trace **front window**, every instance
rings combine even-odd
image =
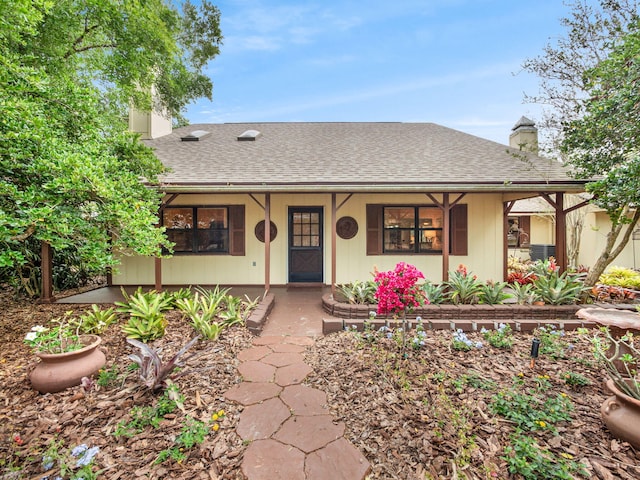
[[[166,207],[163,212],[163,224],[166,228],[166,232],[169,240],[175,243],[174,252],[179,253],[229,253],[229,234],[228,207]]]
[[[385,207],[383,215],[384,219],[384,252],[442,253],[443,214],[441,209],[434,207],[403,206],[401,207]]]

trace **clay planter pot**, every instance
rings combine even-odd
[[[607,388],[615,395],[609,398],[601,405],[601,416],[603,421],[610,431],[613,436],[629,443],[637,449],[640,449],[640,401],[625,394],[616,387],[613,380],[609,379],[606,383]]]
[[[89,377],[99,371],[106,364],[106,358],[104,354],[98,347],[101,342],[101,338],[95,335],[82,335],[81,340],[82,344],[86,346],[79,350],[62,353],[36,353],[40,360],[29,376],[32,386],[41,393],[55,393],[76,385],[80,385],[82,377]]]

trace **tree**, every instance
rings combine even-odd
[[[540,77],[540,91],[537,95],[525,97],[528,101],[545,105],[543,118],[539,125],[548,135],[543,145],[547,153],[560,156],[577,178],[592,179],[602,175],[608,176],[617,162],[603,159],[595,150],[598,146],[595,137],[591,136],[591,142],[582,143],[578,140],[579,122],[592,114],[596,83],[603,72],[599,69],[611,62],[607,59],[620,48],[621,42],[637,28],[638,14],[638,2],[634,0],[599,0],[598,5],[583,0],[567,3],[571,8],[571,16],[560,21],[567,29],[567,36],[559,39],[556,45],[547,45],[541,56],[524,61],[523,68]],[[612,221],[612,229],[607,238],[606,246],[585,280],[587,286],[594,285],[606,267],[622,250],[628,241],[636,221],[634,216],[629,218],[630,211],[634,204],[629,202],[631,196],[625,193],[623,188],[607,190],[604,184],[600,181],[587,184],[587,190],[596,195],[606,193],[608,198],[595,198],[594,203],[604,206]],[[579,149],[592,148],[592,159],[597,159],[592,168],[587,166],[588,162]],[[612,120],[611,129],[616,121],[628,121],[633,112],[620,110],[616,113],[623,116]],[[618,143],[616,147],[625,147],[625,156],[634,155],[630,149],[632,141],[625,144]],[[566,136],[575,131],[572,139]],[[609,203],[615,198],[614,204]]]
[[[140,108],[152,108],[151,85],[155,85],[154,107],[177,117],[187,102],[204,95],[210,97],[212,83],[201,71],[207,62],[216,55],[221,40],[218,10],[205,0],[199,10],[186,1],[180,14],[170,3],[159,0],[63,0],[34,2],[20,0],[0,3],[0,159],[0,264],[5,279],[24,281],[18,271],[31,260],[33,246],[45,241],[58,251],[73,251],[82,262],[97,271],[115,263],[113,253],[155,255],[170,245],[157,223],[160,193],[153,187],[163,168],[150,149],[142,144],[137,136],[127,132],[126,112],[131,102]]]
[[[640,145],[637,141],[640,137],[640,18],[629,26],[629,32],[615,44],[607,59],[585,73],[585,81],[590,88],[589,97],[583,103],[585,114],[580,118],[565,124],[562,148],[569,164],[573,167],[575,175],[582,178],[598,178],[587,185],[587,190],[594,195],[594,203],[606,211],[612,223],[611,231],[607,235],[606,247],[587,277],[587,285],[593,285],[604,270],[622,250],[627,243],[640,217]]]

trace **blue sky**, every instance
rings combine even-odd
[[[524,93],[536,94],[539,79],[521,70],[523,59],[541,54],[544,46],[564,33],[560,20],[570,9],[560,0],[538,0],[534,2],[495,0],[326,0],[322,1],[264,0],[213,0],[221,11],[221,26],[224,39],[220,55],[210,64],[207,72],[214,82],[213,101],[203,100],[189,106],[186,116],[193,123],[321,121],[377,121],[432,122],[505,144],[512,127],[523,114],[537,120],[541,106],[524,103]]]

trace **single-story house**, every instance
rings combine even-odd
[[[584,181],[570,177],[561,163],[535,155],[526,148],[538,139],[533,123],[524,117],[512,128],[510,147],[432,123],[239,123],[191,125],[173,130],[161,115],[132,115],[130,128],[141,133],[170,172],[162,176],[160,187],[164,195],[160,221],[175,246],[172,258],[125,257],[111,280],[114,285],[255,285],[304,285],[313,284],[332,285],[371,278],[371,271],[392,269],[401,260],[415,265],[432,281],[446,280],[449,272],[462,263],[482,280],[506,278],[511,212],[517,200],[541,196],[551,207],[556,219],[552,236],[559,265],[566,267],[565,195],[584,192]]]

